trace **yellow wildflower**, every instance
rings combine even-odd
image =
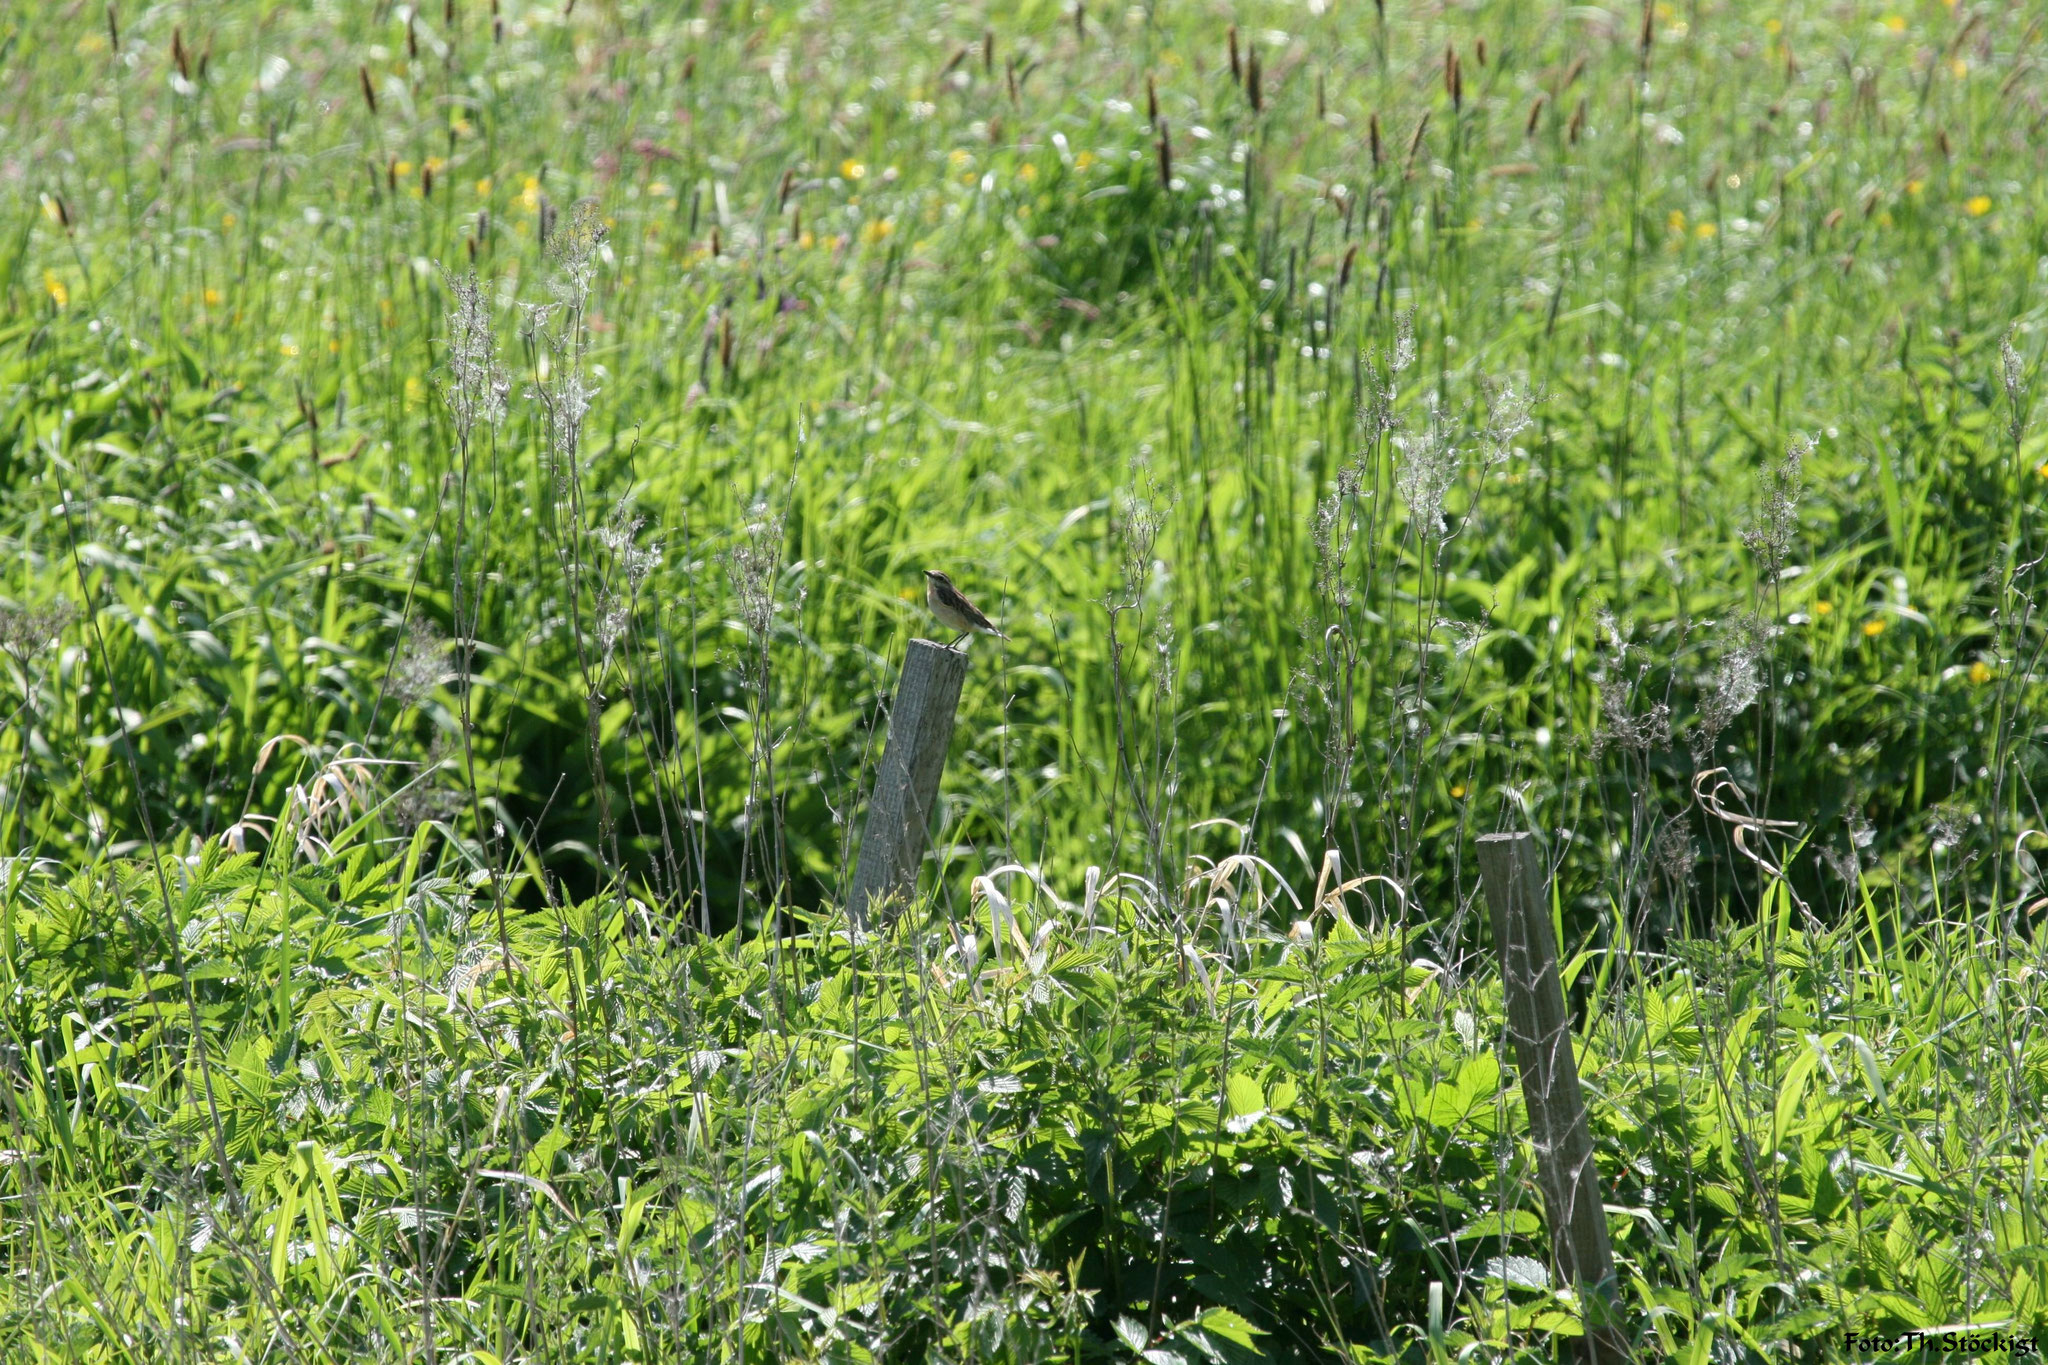
[[[1037,173],[1036,165],[1026,163],[1018,172],[1019,178],[1027,182],[1035,180]]]
[[[867,169],[863,162],[852,159],[847,159],[841,164],[841,173],[844,178],[850,180],[859,180],[865,177]]]
[[[1952,76],[1958,79],[1963,79],[1967,77],[1969,72],[1969,65],[1966,59],[1959,56],[1952,59],[1949,66]]]
[[[540,180],[534,176],[524,177],[520,203],[529,212],[537,212],[540,204]]]
[[[1990,681],[1993,676],[1993,672],[1989,665],[1982,660],[1977,660],[1972,663],[1968,671],[1968,676],[1973,684],[1982,685]]]
[[[1882,19],[1883,26],[1893,33],[1903,33],[1907,26],[1907,21],[1903,16],[1894,14],[1886,16]]]
[[[1883,633],[1888,623],[1882,618],[1873,618],[1865,622],[1862,627],[1862,634],[1868,638],[1873,638]]]
[[[231,230],[237,225],[238,221],[237,215],[231,212],[225,212],[220,219],[223,230]]]
[[[475,191],[479,197],[488,197],[492,191],[493,183],[492,178],[487,176],[476,180],[475,185]]]
[[[1834,609],[1832,602],[1825,599],[1817,600],[1814,606],[1814,613],[1817,617],[1830,615]]]
[[[1993,202],[1989,196],[1980,194],[1967,199],[1964,206],[1967,213],[1973,217],[1980,217],[1986,214],[1991,210]]]
[[[864,225],[861,231],[861,237],[864,243],[873,244],[882,241],[894,233],[894,223],[892,217],[878,220],[871,220]]]
[[[299,353],[299,347],[295,341],[289,334],[281,338],[279,345],[279,350],[282,355],[289,357],[296,357]]]
[[[392,170],[396,176],[401,177],[409,176],[415,168],[413,163],[408,160],[398,160]]]
[[[1466,787],[1462,784],[1454,784],[1450,789],[1450,796],[1454,799],[1462,799],[1466,794]]]
[[[1776,36],[1781,32],[1783,27],[1782,21],[1776,18],[1772,18],[1765,21],[1764,28],[1768,35]]]
[[[1715,237],[1719,231],[1716,224],[1712,222],[1700,222],[1694,230],[1694,234],[1698,239],[1705,240]]]
[[[1682,235],[1686,231],[1687,223],[1686,216],[1682,210],[1674,209],[1669,212],[1667,220],[1668,230],[1672,233]]]
[[[68,306],[70,296],[67,286],[52,272],[45,270],[43,280],[46,292],[58,308],[64,308]]]
[[[217,289],[209,287],[203,290],[202,298],[204,303],[210,307],[219,305],[222,301],[223,297]]]

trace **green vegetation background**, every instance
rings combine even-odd
[[[0,740],[13,1093],[11,1323],[58,1359],[212,1353],[229,1337],[287,1353],[786,1353],[1032,1357],[1129,1349],[1316,1353],[1554,1349],[1571,1310],[1531,1283],[1543,1255],[1473,907],[1472,835],[1522,824],[1552,839],[1567,955],[1612,1087],[1599,1111],[1639,1321],[1669,1351],[2035,1313],[2032,829],[2042,764],[2033,576],[2048,455],[2028,424],[2044,248],[2041,24],[2023,4],[1476,6],[1055,7],[480,5],[28,7],[1,18],[0,503],[10,712]],[[974,645],[929,907],[883,949],[839,934],[832,910],[925,565],[945,568],[1014,638]],[[473,421],[494,372],[475,344],[486,317],[500,339],[505,420]]]

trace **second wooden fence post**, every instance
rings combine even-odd
[[[910,641],[903,670],[891,712],[883,755],[876,776],[848,905],[855,924],[864,929],[888,900],[906,901],[914,891],[967,668],[967,653],[922,639]]]
[[[1620,1309],[1600,1183],[1595,1163],[1557,963],[1546,876],[1533,836],[1525,832],[1484,835],[1478,841],[1480,867],[1501,965],[1508,1025],[1518,1063],[1553,1246],[1553,1261],[1558,1279],[1577,1290],[1585,1323],[1584,1354],[1590,1365],[1608,1365],[1633,1359]]]

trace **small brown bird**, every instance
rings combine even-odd
[[[960,633],[952,643],[955,647],[970,634],[980,632],[1007,640],[1007,636],[996,628],[953,584],[945,573],[935,570],[925,570],[927,588],[926,598],[929,609],[942,625]]]

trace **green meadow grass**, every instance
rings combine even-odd
[[[1468,850],[1481,831],[1534,828],[1550,847],[1632,1320],[1649,1354],[1712,1360],[1840,1352],[1842,1327],[2038,1320],[2035,842],[2044,769],[2037,576],[2048,447],[2029,417],[2041,352],[2043,25],[2011,3],[1128,7],[255,4],[19,8],[0,24],[0,592],[7,678],[0,770],[10,1074],[6,1320],[50,1358],[1038,1358],[1554,1356],[1574,1313],[1528,1272],[1545,1255]],[[944,568],[1012,637],[974,643],[925,900],[885,939],[850,939],[836,911],[926,565]]]

